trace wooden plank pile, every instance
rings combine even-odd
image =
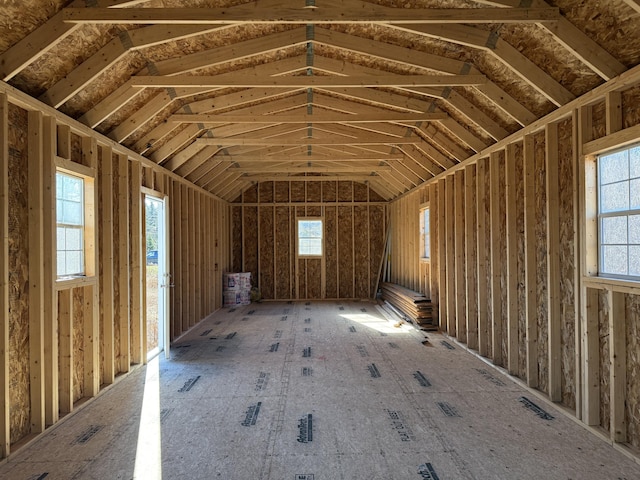
[[[407,317],[407,319],[417,324],[421,327],[428,330],[436,330],[438,326],[433,323],[431,301],[422,294],[398,285],[391,283],[384,283],[381,285],[382,293],[382,298]]]

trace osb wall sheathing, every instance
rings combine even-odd
[[[634,126],[640,123],[640,85],[639,85],[622,92],[622,106],[623,128]]]
[[[306,182],[306,189],[307,187],[306,196],[306,202],[322,202],[322,193],[321,189],[322,187],[322,183],[318,181],[319,182]],[[314,215],[320,215],[316,212],[312,213],[308,212],[306,213],[311,216]]]
[[[297,272],[297,298],[308,298],[307,285],[307,260],[300,258],[297,261],[298,265]]]
[[[370,249],[369,266],[371,274],[370,279],[369,292],[376,293],[374,290],[378,281],[378,276],[380,268],[380,261],[384,253],[384,249],[386,240],[386,231],[381,235],[369,235],[369,243]],[[372,226],[385,225],[385,208],[381,205],[369,207],[369,222],[370,230]]]
[[[10,432],[11,444],[30,433],[29,346],[28,277],[28,200],[27,136],[28,126],[27,112],[9,104],[9,187],[8,210],[9,236],[8,240],[9,262],[9,370]]]
[[[260,265],[260,282],[259,287],[261,294],[264,298],[275,298],[274,271],[274,225],[274,207],[259,207],[259,221],[260,243],[259,257]],[[264,200],[268,202],[272,202],[272,195],[271,195]]]
[[[100,369],[100,384],[104,384],[105,372],[105,346],[104,344],[105,338],[104,298],[104,292],[106,281],[104,277],[104,259],[102,254],[104,247],[103,236],[98,234],[97,244],[98,252],[100,252],[98,256],[99,293],[99,330],[100,334],[99,343]],[[103,190],[99,188],[98,202],[96,214],[96,218],[99,225],[103,225],[104,218],[103,205]],[[104,149],[98,148],[97,175],[96,181],[101,183],[105,171],[103,167],[103,161]]]
[[[485,188],[485,195],[483,200],[485,219],[485,252],[478,252],[479,255],[485,254],[485,271],[486,269],[485,281],[487,297],[487,318],[490,319],[486,322],[487,328],[487,332],[480,332],[478,333],[484,335],[487,340],[487,351],[492,353],[493,347],[493,340],[491,332],[491,320],[493,317],[492,279],[491,260],[491,253],[492,243],[491,238],[490,219],[491,212],[490,195],[491,189],[490,166],[489,159],[482,160],[486,165],[484,178]],[[445,202],[452,201],[450,198],[445,198]],[[446,269],[446,263],[441,267]],[[442,208],[446,208],[443,204]],[[440,233],[444,233],[443,229]],[[448,296],[451,293],[447,292]]]
[[[463,298],[461,304],[460,321],[458,325],[456,333],[459,340],[465,343],[467,342],[467,314],[466,307],[467,303],[466,292],[466,287],[463,287],[460,293]],[[456,197],[461,194],[463,202],[463,209],[465,208],[464,203],[464,196],[465,192],[464,185],[464,180],[466,176],[466,172],[455,173],[454,187],[456,190]],[[454,207],[455,227],[455,239],[457,236],[459,228],[464,236],[466,232],[466,219],[464,213],[458,220],[457,215],[457,208]],[[463,276],[466,276],[465,257],[466,252],[465,250],[466,238],[464,238],[460,246],[462,249],[462,264]],[[415,216],[416,226],[415,231],[419,232],[419,221]],[[457,178],[460,174],[463,180],[459,183]],[[455,277],[456,289],[458,285],[458,278]],[[458,261],[456,251],[456,269]],[[418,247],[418,256],[419,254],[419,245]],[[457,247],[457,242],[454,241]]]
[[[474,166],[465,168],[465,186],[469,181],[473,187],[471,197],[471,201],[467,204],[465,196],[465,223],[468,219],[471,225],[465,224],[470,227],[472,232],[477,232],[477,190],[475,187],[477,180],[477,172],[475,164]],[[472,286],[471,291],[476,295],[475,298],[467,298],[467,313],[470,307],[475,304],[475,310],[477,313],[477,286],[478,280],[477,261],[470,263],[469,268],[465,268],[465,273],[467,280]],[[470,327],[468,334],[471,342],[475,342],[474,348],[477,348],[478,328],[478,317],[476,312],[475,316],[467,314],[467,322]],[[466,251],[469,251],[472,259],[477,259],[477,238],[475,235],[470,238],[465,237],[465,244]],[[430,264],[428,266],[429,275],[433,275],[436,282],[438,277],[435,269],[431,272],[431,266],[437,265],[437,261],[432,255]],[[437,233],[431,231],[431,247],[437,246]],[[437,224],[437,215],[432,210],[430,214],[435,219]],[[432,293],[432,302],[437,304],[438,300]],[[467,218],[467,209],[470,209],[471,218]],[[427,289],[430,287],[427,282]],[[425,226],[428,230],[429,225]]]
[[[575,208],[573,183],[575,179],[575,172],[572,142],[572,131],[573,125],[571,120],[565,120],[558,125],[559,141],[559,150],[558,154],[559,166],[559,192],[560,242],[559,246],[560,266],[561,336],[562,360],[561,368],[562,372],[562,403],[571,409],[575,409],[576,401],[575,381],[576,373],[575,368],[576,364],[575,331],[576,319],[575,300],[578,293],[574,274],[576,267],[574,233],[577,228],[574,221],[574,208]]]
[[[275,186],[274,190],[275,194],[275,203],[284,203],[289,202],[289,187],[288,182],[275,182]],[[243,197],[238,197],[239,201]]]
[[[234,272],[241,272],[243,267],[242,262],[243,241],[242,230],[242,207],[236,206],[232,206],[232,241],[232,268]]]
[[[626,389],[626,417],[628,441],[634,448],[640,448],[640,296],[636,295],[626,294],[626,338],[627,344],[626,367],[627,382]]]
[[[538,387],[543,392],[548,392],[548,309],[547,286],[547,225],[546,206],[547,202],[546,181],[546,168],[545,139],[544,132],[534,135],[535,186],[536,216],[536,224],[535,228],[537,288],[536,295],[538,339],[538,368],[539,372]]]
[[[243,252],[244,264],[241,271],[247,272],[251,272],[252,285],[258,287],[257,281],[259,277],[258,252],[258,231],[256,227],[258,226],[258,207],[243,207],[243,220],[244,224],[243,235]]]
[[[592,108],[592,139],[596,139],[604,137],[606,134],[606,105],[604,101],[595,104]]]
[[[291,274],[289,249],[291,225],[289,211],[288,207],[277,206],[275,209],[275,249],[276,253],[275,264],[275,294],[274,298],[291,298]]]
[[[81,137],[71,132],[70,140],[71,138],[71,156],[70,160],[76,163],[83,164],[82,147],[82,141]]]
[[[338,244],[338,253],[339,289],[338,294],[340,298],[354,298],[354,273],[353,223],[353,214],[352,207],[348,206],[338,206],[338,218],[337,222]],[[350,189],[340,187],[346,183],[340,181],[338,190],[339,194],[339,199],[343,198],[340,193],[349,192]]]
[[[355,290],[354,297],[359,298],[370,298],[370,293],[369,281],[370,267],[368,260],[369,254],[369,235],[370,229],[368,211],[368,206],[354,206],[353,211],[354,232],[357,232],[353,238],[354,244]],[[362,186],[366,189],[366,185]]]
[[[339,181],[337,188],[337,196],[339,202],[349,202],[353,200],[353,191],[352,182],[343,181]],[[364,201],[367,199],[359,200],[360,201]]]
[[[491,248],[498,248],[498,255],[502,256],[500,276],[500,289],[499,293],[502,313],[500,318],[501,338],[501,352],[502,363],[497,363],[506,366],[508,357],[508,311],[507,280],[507,262],[505,257],[499,252],[506,252],[506,194],[505,157],[504,153],[499,154],[500,160],[499,177],[498,181],[499,207],[500,228],[498,237],[499,239],[499,245],[493,244]],[[489,188],[497,188],[494,181]]]
[[[260,203],[269,203],[273,202],[274,194],[274,182],[270,181],[264,182],[259,183],[259,191],[258,195]]]
[[[308,299],[321,299],[322,297],[321,283],[316,280],[322,277],[322,263],[320,259],[307,259],[306,262],[307,286],[306,294]]]
[[[325,263],[327,272],[338,272],[337,257],[337,206],[325,206],[325,258]],[[335,274],[326,276],[326,294],[327,298],[338,298],[338,285],[337,276]],[[326,186],[331,186],[333,195],[328,195],[331,199],[327,201],[335,201],[335,183],[329,181]],[[327,191],[323,187],[323,194]]]
[[[307,182],[289,181],[255,185],[241,195],[242,206],[234,201],[233,218],[234,271],[251,271],[254,278],[260,278],[259,287],[264,299],[317,298],[323,298],[371,298],[375,285],[384,243],[384,205],[367,203],[370,198],[381,199],[366,185],[349,181],[331,182],[311,181]],[[296,218],[322,217],[324,221],[324,259],[296,259]],[[244,222],[244,231],[240,227]],[[358,234],[352,234],[355,228]]]
[[[119,270],[123,267],[120,263],[120,256],[114,248],[113,263],[113,271],[118,277],[113,280],[114,316],[114,351],[113,358],[116,360],[114,365],[116,374],[121,372],[121,357],[123,353],[120,348],[120,340],[123,334],[128,336],[128,332],[121,332],[120,326],[121,322],[120,308],[121,302],[126,301],[121,294],[121,287],[119,279]],[[118,181],[119,172],[118,157],[114,155],[113,162],[113,171],[112,188],[114,193],[113,197],[113,232],[114,246],[120,234],[120,213],[123,208],[121,204],[122,200],[115,193],[119,191],[119,179]]]
[[[84,292],[83,288],[74,288],[72,291],[73,315],[73,332],[72,336],[73,362],[72,370],[73,382],[73,399],[74,403],[83,397],[84,389],[84,317],[83,312],[84,300]]]
[[[599,290],[599,354],[600,404],[600,426],[609,432],[610,428],[610,351],[609,347],[610,335],[610,306],[608,300],[608,296],[606,290]]]
[[[517,143],[515,149],[516,200],[514,205],[516,213],[516,240],[517,262],[517,282],[518,326],[518,377],[526,379],[526,300],[525,261],[524,210],[524,167],[523,148],[521,143]]]
[[[305,182],[295,181],[290,182],[290,201],[292,202],[301,203],[305,201]],[[245,199],[246,202],[250,202],[251,200],[248,196]]]

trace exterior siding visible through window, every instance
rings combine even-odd
[[[598,157],[598,183],[599,275],[640,280],[640,145],[631,147]]]

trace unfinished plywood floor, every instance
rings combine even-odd
[[[442,335],[428,333],[430,346],[423,346],[424,334],[409,327],[395,328],[376,305],[367,302],[259,303],[219,312],[204,321],[173,347],[171,360],[156,359],[117,383],[80,411],[10,458],[0,469],[0,477],[14,479],[238,479],[309,480],[532,479],[640,479],[640,466]]]

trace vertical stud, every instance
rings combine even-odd
[[[470,348],[474,349],[478,349],[478,311],[477,292],[478,288],[477,267],[477,239],[476,237],[478,233],[476,216],[477,212],[476,204],[477,200],[475,196],[476,188],[476,165],[470,165],[465,168],[465,181],[464,185],[465,193],[464,201],[465,219],[465,261],[466,299],[467,343]]]
[[[103,367],[104,383],[108,385],[113,383],[115,378],[114,339],[114,292],[113,283],[115,278],[113,261],[114,253],[113,222],[113,154],[111,148],[103,147],[101,153],[101,163],[100,194],[102,198],[102,250],[101,254],[102,262],[101,288],[102,292],[102,332],[103,356],[104,360]]]
[[[525,338],[526,344],[526,377],[527,385],[532,388],[537,388],[539,383],[538,349],[537,300],[537,294],[536,227],[535,171],[534,144],[534,138],[531,134],[524,137],[523,150],[524,200],[525,269],[525,282],[526,298],[525,302],[526,328]]]
[[[626,305],[625,294],[620,292],[609,292],[612,308],[609,326],[610,347],[609,351],[610,355],[610,406],[611,410],[610,419],[610,431],[611,439],[615,442],[623,443],[627,441],[626,412],[626,405],[625,401],[627,384],[626,375],[626,359],[627,355],[626,344]]]
[[[501,242],[500,233],[500,229],[505,220],[500,214],[499,176],[500,168],[500,154],[496,152],[491,154],[490,159],[490,211],[491,227],[490,231],[491,235],[491,278],[492,306],[491,332],[492,336],[492,357],[495,364],[502,365],[504,360],[502,357],[502,343],[503,339],[502,322],[502,315],[503,317],[501,296],[502,292],[501,279],[503,253],[499,247]]]
[[[450,175],[446,177],[446,260],[447,294],[447,333],[451,336],[457,336],[456,297],[455,266],[455,200],[454,176]]]
[[[488,328],[489,324],[488,307],[488,298],[489,286],[487,282],[486,241],[486,232],[488,219],[486,213],[486,176],[488,159],[482,158],[477,161],[476,184],[476,203],[477,225],[477,270],[478,326],[478,350],[480,354],[485,357],[489,357],[489,335]]]
[[[559,250],[560,240],[559,192],[558,137],[558,125],[553,123],[546,126],[546,178],[547,200],[547,268],[548,320],[548,342],[549,396],[552,401],[558,402],[562,400],[561,341],[561,331],[560,254]]]
[[[28,207],[29,233],[28,237],[29,253],[29,327],[30,373],[31,422],[31,433],[41,433],[45,429],[44,388],[44,346],[43,342],[44,328],[44,273],[43,264],[44,260],[43,239],[43,123],[42,113],[37,111],[30,111],[28,117]]]
[[[146,352],[143,352],[144,339],[143,332],[144,326],[142,310],[142,264],[141,260],[142,244],[142,229],[141,174],[141,164],[136,161],[130,163],[131,169],[130,226],[131,232],[130,259],[130,271],[131,281],[130,285],[131,313],[130,323],[131,333],[131,348],[132,354],[131,361],[136,364],[146,363]]]
[[[118,155],[118,220],[119,225],[117,242],[119,247],[117,251],[119,268],[118,274],[119,294],[119,320],[120,342],[119,349],[120,353],[119,364],[119,372],[125,373],[129,371],[131,363],[130,348],[130,293],[129,227],[129,161],[126,155]]]
[[[516,194],[516,171],[515,144],[509,144],[506,149],[505,171],[506,185],[505,205],[506,209],[506,236],[507,250],[506,254],[507,270],[507,367],[510,374],[518,375],[519,355],[518,341],[519,337],[518,306],[518,273],[517,269],[518,243],[517,220],[516,207],[520,202]]]
[[[43,126],[43,207],[44,275],[44,357],[45,379],[45,421],[47,426],[52,425],[58,421],[59,417],[58,390],[58,325],[56,281],[56,243],[55,239],[56,225],[56,211],[55,188],[56,175],[55,162],[57,147],[57,130],[55,118],[45,116]]]
[[[9,275],[8,240],[9,235],[8,212],[9,182],[8,175],[9,169],[8,108],[8,100],[6,94],[0,93],[0,458],[6,458],[10,452],[10,406],[9,387],[10,383],[9,370]]]

